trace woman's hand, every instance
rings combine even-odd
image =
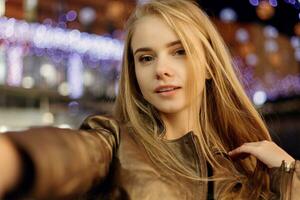
[[[15,187],[19,179],[20,175],[20,171],[21,162],[18,154],[17,151],[14,146],[9,139],[5,137],[5,134],[1,135],[0,136],[0,199],[2,199],[3,195],[7,192],[8,192]]]
[[[269,168],[282,166],[281,165],[283,160],[284,160],[288,163],[292,163],[295,159],[292,157],[282,149],[273,142],[264,140],[266,141],[255,142],[245,143],[241,146],[227,153],[234,159],[242,158],[247,156],[252,155],[254,156],[269,167]]]

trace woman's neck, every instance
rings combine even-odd
[[[169,114],[161,113],[161,117],[165,125],[166,129],[166,133],[164,138],[168,140],[176,139],[181,137],[187,133],[193,130],[192,127],[192,119],[193,118],[189,117],[188,112],[179,112],[181,113]]]

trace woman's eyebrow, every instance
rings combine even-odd
[[[169,47],[174,46],[178,44],[182,45],[180,40],[177,40],[166,44],[166,47]]]
[[[181,46],[181,41],[179,40],[175,40],[177,41],[170,42],[165,45],[168,49],[170,47],[173,46],[180,44]],[[142,48],[138,48],[134,53],[134,55],[139,52],[148,51],[152,51],[153,49],[148,47],[144,47]]]

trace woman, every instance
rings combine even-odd
[[[128,21],[119,91],[116,103],[114,119],[101,116],[93,116],[86,119],[79,131],[53,128],[32,129],[20,134],[14,132],[6,133],[1,139],[0,152],[9,152],[0,156],[0,165],[5,174],[0,180],[0,191],[7,192],[6,197],[18,196],[30,196],[41,199],[143,199],[296,199],[300,194],[300,169],[299,162],[273,143],[262,120],[246,96],[233,70],[229,55],[221,38],[206,15],[192,2],[184,0],[154,0],[137,8]],[[9,159],[4,158],[9,155]]]

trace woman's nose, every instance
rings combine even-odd
[[[168,62],[167,58],[160,58],[156,64],[155,72],[157,80],[158,79],[164,79],[170,77],[174,76],[173,75],[173,72],[171,66],[170,67],[170,62]]]

